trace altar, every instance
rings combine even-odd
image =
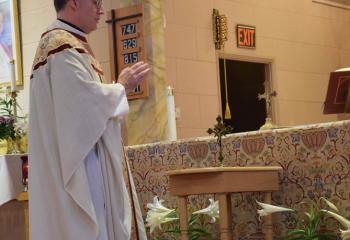
[[[225,166],[278,166],[282,168],[279,174],[279,190],[272,193],[272,204],[280,205],[290,208],[298,207],[301,202],[314,200],[322,196],[327,198],[337,205],[342,213],[348,216],[347,210],[350,206],[350,121],[340,121],[328,123],[300,126],[289,128],[240,133],[229,135],[223,139]],[[131,167],[142,210],[145,216],[147,210],[146,205],[156,195],[161,199],[165,200],[164,205],[170,208],[178,208],[176,197],[170,194],[169,176],[165,172],[179,169],[196,168],[219,166],[217,145],[214,138],[205,137],[201,138],[148,144],[128,147],[127,154]],[[263,195],[258,193],[236,193],[231,196],[232,208],[232,228],[233,238],[244,238],[265,239],[264,222],[259,221],[255,200],[263,201]],[[296,224],[286,215],[278,214],[273,216],[273,236],[277,237],[283,235]],[[192,211],[208,206],[208,197],[216,197],[213,195],[191,196],[187,201]],[[324,227],[335,230],[339,227],[334,223]],[[217,226],[210,226],[208,224],[204,226],[218,232]]]
[[[21,157],[25,155],[1,155],[0,158],[0,239],[17,240],[25,239],[25,220],[24,212],[25,204],[16,200],[18,196],[23,190],[22,177],[22,161]]]
[[[277,166],[283,169],[278,172],[278,190],[272,193],[272,204],[280,205],[290,208],[298,207],[301,202],[315,199],[322,196],[327,198],[337,205],[341,213],[347,216],[350,208],[350,120],[329,123],[300,126],[290,128],[241,133],[229,135],[223,139],[225,166],[229,167],[260,166]],[[175,170],[208,167],[216,167],[220,165],[217,159],[218,151],[215,138],[207,137],[156,143],[126,147],[126,153],[129,161],[142,210],[145,217],[147,210],[146,206],[156,194],[160,199],[165,200],[164,205],[170,208],[178,208],[176,196],[170,194],[169,176],[165,173]],[[259,221],[255,200],[264,201],[264,194],[258,193],[246,193],[242,191],[231,195],[232,213],[232,238],[266,239],[264,222]],[[17,240],[25,239],[23,205],[15,200],[16,192],[21,190],[21,175],[18,173],[5,175],[14,180],[18,185],[15,190],[0,208],[0,239],[11,239],[3,235],[5,228],[14,230],[19,229]],[[295,223],[286,215],[278,214],[273,216],[272,227],[274,237],[281,236],[288,230],[294,227]],[[191,196],[187,197],[187,205],[189,210],[194,211],[207,206],[209,197],[216,198],[214,194]],[[0,157],[0,178],[5,170],[1,162],[8,157]],[[7,160],[6,163],[11,162],[18,171],[21,162]],[[206,224],[207,229],[218,232],[218,226]],[[338,229],[337,222],[324,226],[334,230]],[[2,187],[0,194],[4,193]]]

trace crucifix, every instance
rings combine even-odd
[[[265,124],[259,128],[261,129],[259,130],[263,130],[275,128],[278,127],[272,121],[272,101],[271,103],[272,97],[278,96],[276,91],[272,91],[271,93],[269,85],[267,81],[266,80],[264,84],[265,86],[265,93],[263,94],[258,94],[258,99],[260,100],[265,99],[266,105],[265,103],[266,109],[266,117]]]

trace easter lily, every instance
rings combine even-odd
[[[350,239],[350,229],[346,230],[340,230],[341,234],[341,238],[344,240],[346,240]]]
[[[150,232],[152,233],[157,227],[161,230],[161,224],[175,220],[179,219],[177,218],[173,218],[168,216],[172,213],[175,212],[175,209],[171,209],[167,208],[162,204],[165,200],[159,200],[157,196],[156,195],[153,199],[153,203],[149,203],[148,202],[147,207],[149,210],[146,218],[147,226],[150,227]]]
[[[331,202],[325,198],[323,197],[319,198],[324,201],[328,206],[330,208],[334,211],[338,212],[339,211],[337,207]]]
[[[147,204],[147,208],[151,210],[149,211],[153,211],[161,213],[164,212],[168,212],[173,209],[166,208],[162,203],[165,201],[163,200],[158,200],[158,198],[156,195],[153,199],[153,203],[149,203]]]
[[[179,219],[177,218],[171,218],[167,216],[176,210],[174,210],[174,209],[167,212],[163,212],[149,211],[146,218],[146,226],[150,227],[150,231],[151,233],[157,228],[161,229],[161,224],[162,224],[175,220]]]
[[[293,209],[286,208],[273,205],[259,202],[257,200],[257,204],[263,209],[257,210],[257,211],[260,217],[269,215],[270,214],[277,212],[294,211]]]
[[[195,212],[192,213],[195,214],[203,214],[207,215],[211,218],[210,223],[215,223],[217,218],[219,218],[219,202],[214,200],[210,198],[209,200],[210,202],[209,206],[203,209],[199,210]]]
[[[340,215],[330,211],[323,209],[320,211],[324,212],[334,218],[347,229],[350,229],[350,221],[344,217]]]

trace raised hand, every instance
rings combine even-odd
[[[118,78],[118,82],[124,86],[127,93],[131,92],[131,91],[141,83],[146,78],[150,71],[150,68],[148,64],[143,62],[138,62],[130,67],[124,68],[121,72]]]

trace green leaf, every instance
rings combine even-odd
[[[330,232],[321,232],[323,233],[319,233],[314,236],[316,237],[320,240],[328,240],[337,239],[337,235]]]
[[[294,229],[296,230],[292,230],[288,231],[288,232],[287,236],[298,235],[302,235],[307,236],[307,232],[305,230],[299,229]]]

